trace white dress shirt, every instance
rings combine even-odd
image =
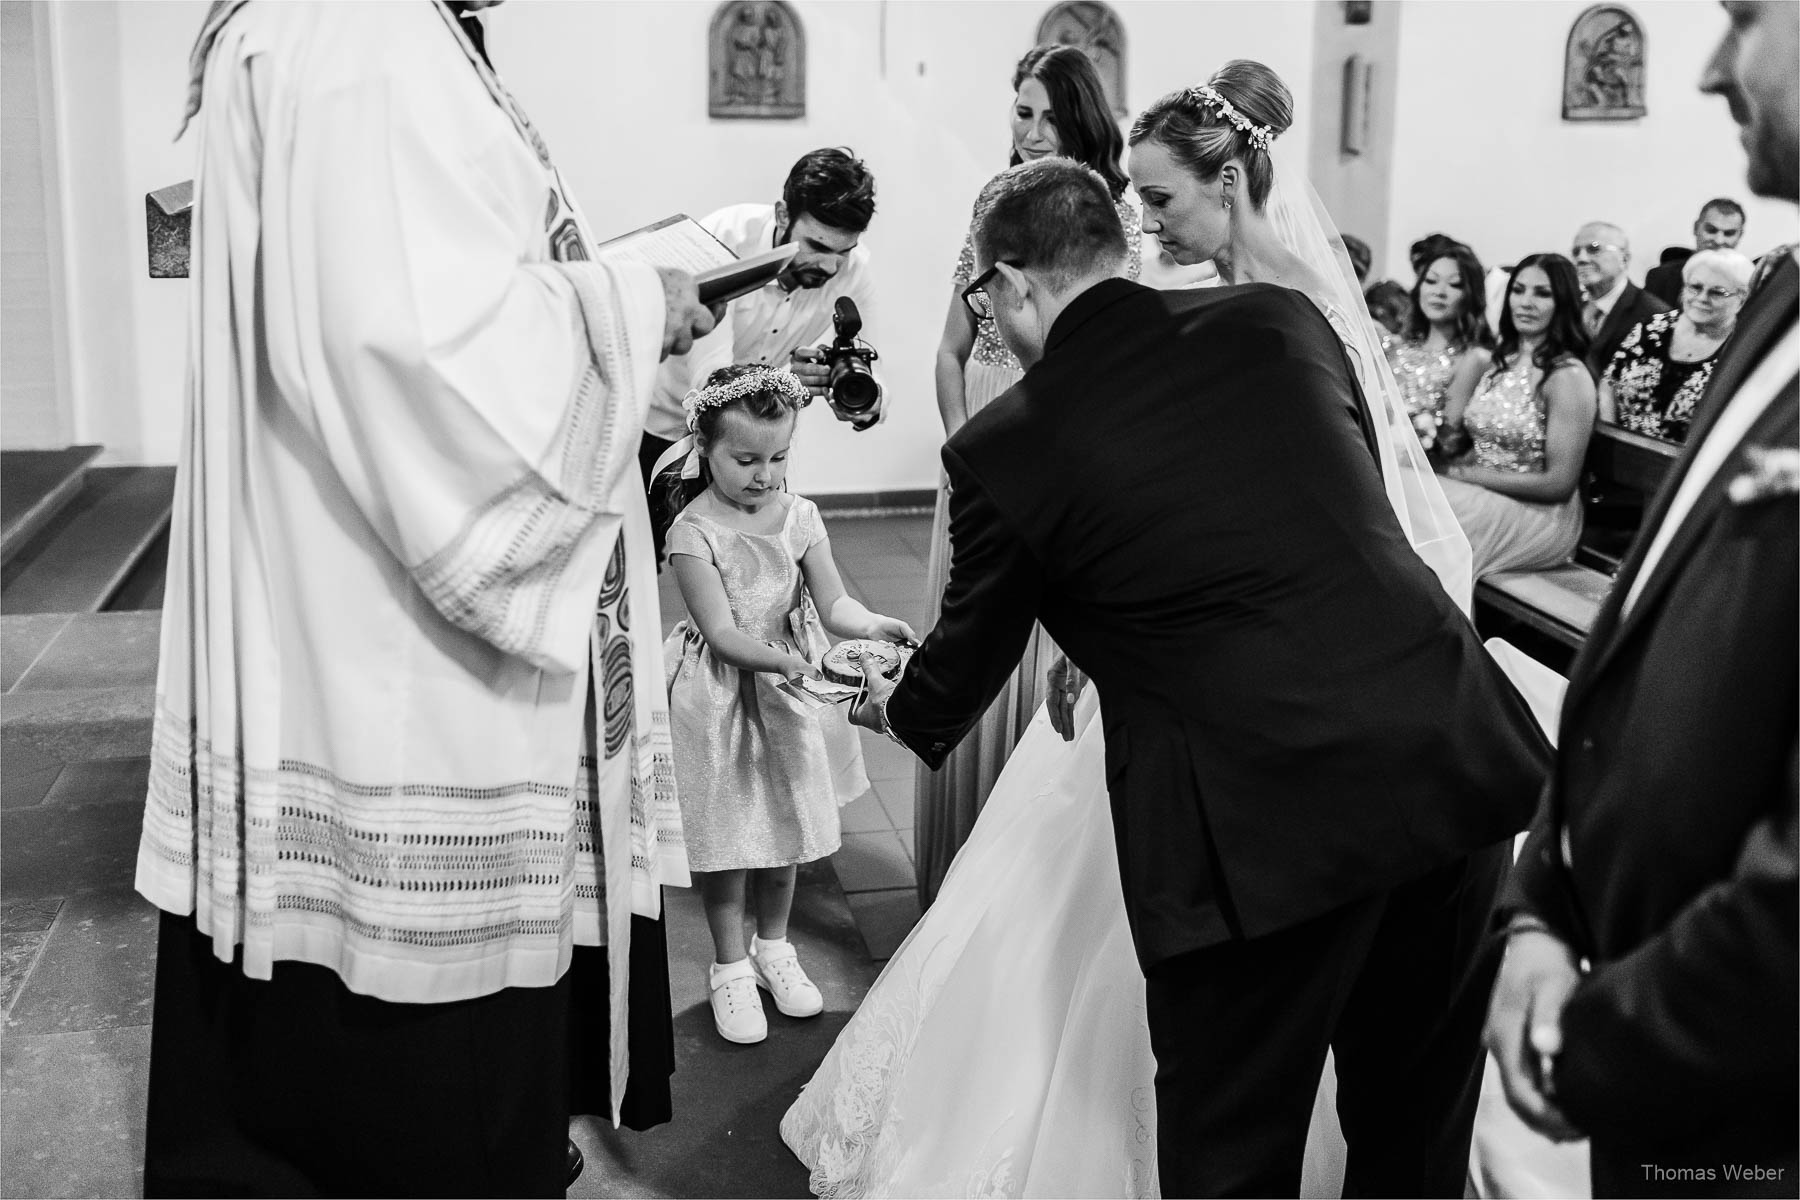
[[[850,252],[836,276],[819,288],[784,289],[776,280],[730,304],[725,319],[685,355],[671,356],[658,371],[645,431],[672,442],[687,434],[681,401],[691,389],[702,386],[713,370],[738,363],[788,364],[794,350],[830,341],[834,337],[832,317],[837,298],[848,296],[854,301],[864,322],[864,338],[875,328],[868,251],[859,245]],[[742,204],[721,209],[698,222],[741,258],[773,249],[776,224],[773,204]]]

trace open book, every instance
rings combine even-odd
[[[742,260],[703,227],[684,214],[677,214],[602,243],[595,248],[600,257],[616,260],[633,260],[686,271],[694,275],[701,302],[708,305],[723,303],[753,292],[774,278],[795,254],[797,247],[790,243]]]

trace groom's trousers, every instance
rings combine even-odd
[[[1147,972],[1148,1021],[1155,1053],[1159,1176],[1165,1197],[1297,1196],[1310,1118],[1328,1046],[1336,1057],[1338,1114],[1348,1147],[1343,1196],[1463,1196],[1470,1138],[1484,1059],[1479,1039],[1501,946],[1486,930],[1509,860],[1509,846],[1501,844],[1446,865],[1420,878],[1269,935],[1212,946],[1167,960]]]

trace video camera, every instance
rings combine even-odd
[[[876,350],[858,338],[862,328],[862,319],[855,303],[850,297],[840,297],[835,303],[833,317],[835,339],[828,345],[794,351],[797,360],[828,363],[827,400],[834,411],[859,431],[870,428],[879,417],[882,389],[873,376],[870,364],[879,357]]]

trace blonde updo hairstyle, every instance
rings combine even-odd
[[[1134,147],[1147,139],[1165,147],[1175,162],[1205,183],[1211,183],[1233,158],[1243,163],[1250,202],[1258,212],[1264,207],[1275,180],[1270,154],[1195,87],[1166,94],[1136,118],[1127,141]],[[1206,84],[1228,102],[1250,125],[1266,128],[1270,140],[1284,133],[1293,123],[1293,96],[1278,75],[1263,63],[1240,59],[1226,63]]]

